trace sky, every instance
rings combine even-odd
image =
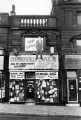
[[[12,4],[15,4],[16,10],[16,14],[21,15],[49,15],[51,11],[51,5],[52,7],[51,2],[51,0],[0,0],[0,12],[6,12],[10,13]]]

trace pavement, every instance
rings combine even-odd
[[[16,115],[10,114],[0,114],[0,120],[81,120],[81,117],[67,116],[44,116],[30,115],[20,115],[14,114]]]
[[[54,106],[50,105],[52,106],[42,105],[28,104],[27,103],[23,104],[14,104],[4,103],[0,103],[0,115],[6,114],[7,115],[12,115],[10,114],[17,115],[25,115],[23,116],[28,115],[26,116],[30,115],[29,116],[35,115],[33,116],[52,116],[50,117],[55,116],[53,117],[58,116],[65,116],[67,119],[67,115],[68,116],[80,117],[81,119],[81,107],[77,106]],[[35,119],[38,120],[40,119]],[[1,118],[0,120],[2,120]],[[55,120],[57,120],[56,118]]]

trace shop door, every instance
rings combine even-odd
[[[68,98],[68,102],[78,102],[78,84],[77,79],[69,79],[67,80],[67,84]]]
[[[26,85],[26,98],[29,99],[34,99],[35,96],[34,91],[34,80],[28,79]]]
[[[26,76],[25,83],[25,91],[26,101],[28,99],[32,99],[32,101],[35,97],[35,89],[34,91],[35,87],[34,88],[35,84],[35,73],[33,72],[28,72],[24,75]]]

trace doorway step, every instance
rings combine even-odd
[[[80,107],[80,104],[78,103],[69,103],[65,105],[68,107]]]
[[[27,99],[26,102],[26,104],[31,105],[35,105],[35,100],[31,99]]]

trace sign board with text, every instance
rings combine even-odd
[[[10,72],[10,79],[25,79],[25,77],[24,72]]]
[[[65,69],[81,69],[81,55],[65,55]]]
[[[36,79],[58,79],[58,72],[36,72]]]
[[[43,50],[43,38],[40,37],[27,37],[27,38],[25,38],[25,51],[37,51],[39,48]],[[41,48],[40,47],[41,47]]]
[[[36,58],[36,55],[26,55],[14,56],[10,55],[12,56],[9,56],[9,69],[13,69],[16,70],[21,69],[26,70],[27,68],[27,70],[31,69],[29,70],[34,69],[32,70],[41,69],[47,69],[58,70],[59,68],[59,66],[58,55],[52,55],[54,56],[46,55],[42,55],[42,59],[40,58]]]
[[[34,65],[36,58],[36,56],[34,55],[21,55],[19,56],[9,56],[9,69],[17,69],[15,70],[20,69],[34,69]]]

